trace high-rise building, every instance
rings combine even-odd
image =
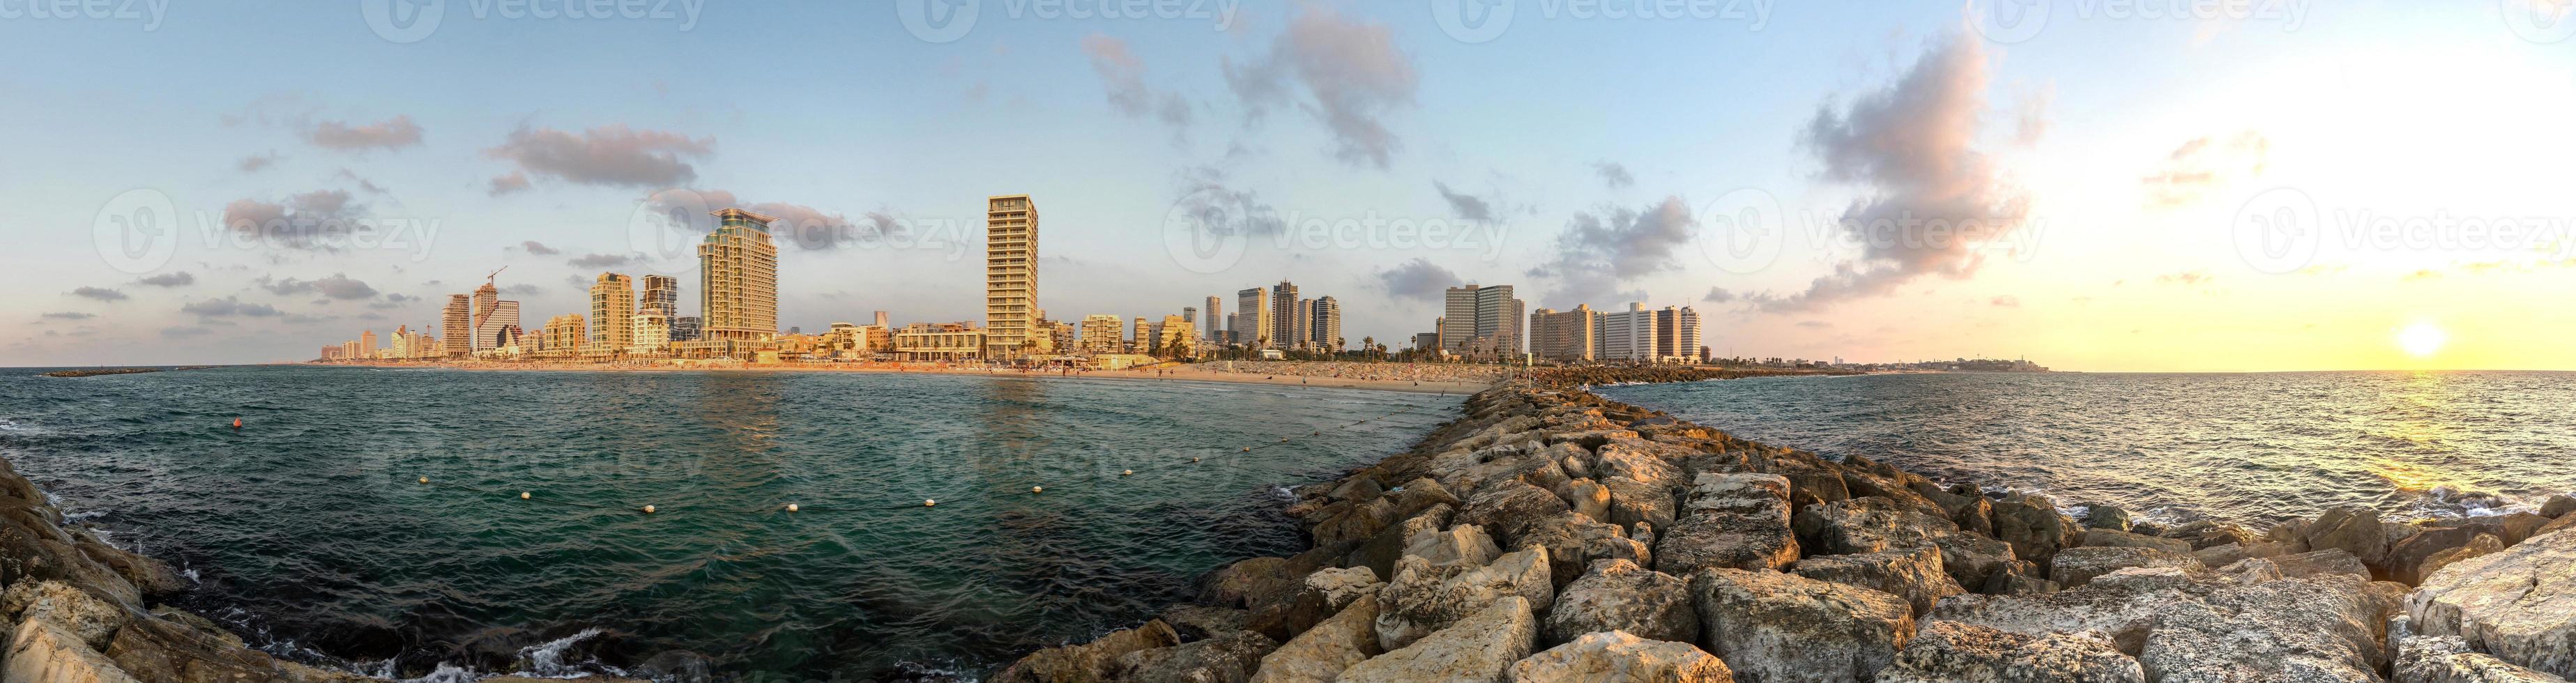
[[[1121,321],[1118,316],[1105,314],[1088,315],[1079,322],[1079,349],[1093,354],[1118,353],[1123,349],[1124,343],[1121,337]]]
[[[488,278],[486,283],[476,288],[471,295],[472,307],[472,317],[469,346],[469,351],[477,352],[493,348],[492,340],[493,332],[497,328],[488,320],[493,316],[497,301],[497,288]]]
[[[1183,307],[1181,316],[1182,322],[1195,326],[1197,319],[1196,317],[1198,308],[1194,307]]]
[[[1196,335],[1195,325],[1183,316],[1167,316],[1153,330],[1155,343],[1153,348],[1163,357],[1172,358],[1187,358],[1195,355],[1196,351],[1195,339]]]
[[[698,341],[702,335],[702,319],[697,316],[675,316],[672,320],[672,341],[679,342]]]
[[[889,322],[889,314],[887,311],[879,310],[873,312],[874,327],[891,329]]]
[[[653,354],[666,352],[670,340],[671,316],[656,310],[637,313],[632,316],[632,332],[633,338],[629,347],[629,352],[637,354]]]
[[[492,302],[489,315],[478,319],[477,328],[478,342],[484,350],[495,349],[508,344],[503,337],[511,330],[520,327],[520,302],[511,300],[496,300]]]
[[[758,342],[773,340],[778,331],[778,252],[766,226],[778,219],[736,208],[713,211],[721,224],[699,244],[702,320],[698,338],[705,341]]]
[[[1216,343],[1221,344],[1226,343],[1225,327],[1226,323],[1221,313],[1221,297],[1211,295],[1206,298],[1204,310],[1207,338]]]
[[[635,298],[634,284],[631,276],[615,273],[601,273],[590,290],[591,306],[590,320],[593,324],[588,345],[594,348],[617,350],[634,346]]]
[[[1038,286],[1037,257],[1039,220],[1037,211],[1028,195],[988,196],[987,231],[987,315],[985,329],[985,358],[1006,360],[1022,358],[1032,351],[1032,321],[1036,318]]]
[[[1453,353],[1466,354],[1470,347],[1489,348],[1504,356],[1517,356],[1521,351],[1525,319],[1524,302],[1513,297],[1513,287],[1508,285],[1481,287],[1470,284],[1445,290],[1445,315],[1439,331],[1443,347]]]
[[[664,275],[644,275],[641,280],[642,290],[636,310],[638,314],[659,314],[666,319],[677,316],[677,302],[679,287],[676,278]]]
[[[567,352],[577,351],[589,343],[589,339],[585,334],[585,320],[581,314],[565,314],[551,317],[542,330],[541,341],[543,349],[550,352],[560,351]]]
[[[1541,358],[1567,362],[1596,360],[1598,351],[1597,332],[1599,313],[1589,308],[1588,304],[1580,304],[1574,310],[1560,312],[1545,308],[1540,309],[1529,316],[1530,353]]]
[[[1330,296],[1323,296],[1312,300],[1310,307],[1310,332],[1309,341],[1314,348],[1328,352],[1337,352],[1343,350],[1345,343],[1342,336],[1340,307],[1337,298]]]
[[[1670,362],[1694,362],[1700,346],[1700,320],[1695,310],[1687,306],[1667,306],[1656,311],[1657,321],[1656,356],[1659,361]]]
[[[359,340],[360,344],[359,354],[362,358],[371,359],[378,357],[378,350],[376,334],[371,330],[363,330]]]
[[[452,294],[449,299],[442,316],[443,355],[450,357],[462,357],[470,354],[472,348],[471,305],[469,296],[464,294]]]
[[[1268,327],[1272,348],[1292,348],[1299,345],[1302,333],[1298,311],[1299,298],[1298,287],[1284,280],[1270,289],[1270,304],[1266,312],[1270,318]]]
[[[1610,361],[1653,362],[1657,360],[1656,351],[1657,325],[1656,312],[1646,309],[1643,304],[1631,302],[1627,311],[1607,313],[1600,315],[1598,360]]]
[[[1146,317],[1134,317],[1133,322],[1133,334],[1129,342],[1128,353],[1146,353],[1155,339],[1151,325]]]
[[[1276,342],[1270,309],[1269,290],[1256,287],[1239,291],[1237,310],[1231,328],[1231,342],[1253,348],[1265,348]]]

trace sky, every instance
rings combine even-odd
[[[2576,138],[2561,134],[2576,103],[2576,18],[2552,0],[2428,2],[2023,0],[1968,4],[1747,0],[1463,0],[1239,3],[1228,0],[894,0],[887,2],[368,0],[351,3],[0,0],[0,42],[25,59],[0,72],[0,288],[0,366],[293,362],[367,330],[434,328],[444,298],[491,279],[523,304],[523,325],[587,309],[587,284],[601,272],[679,276],[684,316],[697,305],[691,244],[707,209],[740,206],[781,218],[781,324],[813,331],[887,310],[896,322],[981,320],[981,210],[988,195],[1031,194],[1040,215],[1039,305],[1055,319],[1157,317],[1283,279],[1342,303],[1346,338],[1398,345],[1432,325],[1444,286],[1511,284],[1531,308],[1695,306],[1717,355],[1887,361],[2001,356],[2074,370],[2576,369],[2576,194],[2564,190]]]

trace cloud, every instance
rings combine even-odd
[[[210,334],[211,330],[204,327],[188,326],[169,327],[160,331],[161,336],[168,338],[175,338],[199,336]]]
[[[2029,212],[2030,198],[2001,179],[1988,156],[1973,147],[1979,135],[1989,66],[1980,40],[1953,35],[1938,38],[1906,73],[1882,89],[1866,93],[1839,111],[1831,102],[1820,108],[1801,136],[1802,146],[1816,155],[1826,180],[1855,184],[1866,192],[1844,209],[1834,225],[1861,248],[1857,257],[1834,264],[1829,274],[1815,278],[1803,291],[1782,295],[1763,293],[1745,295],[1758,309],[1774,312],[1812,311],[1845,301],[1886,295],[1918,277],[1933,275],[1955,279],[1969,278],[1983,265],[1983,248],[2021,229]]]
[[[2156,276],[2156,282],[2166,284],[2178,284],[2188,286],[2206,284],[2214,281],[2215,277],[2205,269]]]
[[[223,299],[212,299],[184,304],[180,312],[211,318],[242,317],[271,317],[280,315],[280,311],[267,304],[241,302],[236,297],[227,297]]]
[[[41,314],[41,318],[45,319],[60,320],[83,320],[98,317],[94,314],[83,312],[50,312]]]
[[[353,126],[337,121],[321,121],[306,133],[308,138],[315,145],[335,150],[356,151],[377,148],[389,150],[422,144],[422,129],[407,115],[400,115],[393,118],[371,124]]]
[[[548,246],[536,241],[530,240],[522,243],[519,247],[531,255],[540,256],[551,256],[560,254],[560,250]]]
[[[516,163],[518,171],[494,180],[492,189],[500,192],[513,176],[544,178],[589,185],[656,188],[679,186],[697,178],[694,169],[685,159],[704,158],[713,152],[714,138],[691,138],[675,132],[633,129],[621,123],[592,128],[577,134],[549,128],[522,127],[514,130],[503,144],[486,150],[487,156]]]
[[[777,241],[806,250],[818,250],[859,243],[880,242],[892,237],[904,236],[908,222],[888,212],[871,212],[854,221],[846,215],[791,202],[746,202],[728,190],[708,189],[657,193],[648,199],[652,204],[651,210],[661,215],[687,214],[687,227],[709,233],[717,227],[716,220],[704,214],[704,208],[735,207],[775,218],[768,230]]]
[[[389,310],[403,307],[416,302],[423,301],[422,297],[398,293],[387,293],[383,300],[368,304],[369,308],[380,310]]]
[[[136,280],[134,283],[149,286],[172,288],[189,285],[195,282],[194,276],[186,271],[177,271],[169,273],[149,276]]]
[[[1553,278],[1559,286],[1550,293],[1550,302],[1561,309],[1585,303],[1609,304],[1612,299],[1643,299],[1643,292],[1618,289],[1625,282],[1674,267],[1672,251],[1691,242],[1697,223],[1684,199],[1671,196],[1641,209],[1613,208],[1575,214],[1557,238],[1554,258],[1530,272],[1531,276]]]
[[[1175,175],[1182,198],[1176,203],[1176,211],[1193,218],[1192,224],[1213,238],[1270,236],[1284,234],[1287,224],[1269,204],[1262,202],[1255,191],[1230,187],[1228,177],[1223,171],[1211,166],[1186,168]]]
[[[1634,186],[1634,177],[1624,165],[1614,162],[1601,162],[1594,164],[1595,171],[1610,189],[1619,189]]]
[[[1444,183],[1435,182],[1435,188],[1449,204],[1454,215],[1468,220],[1489,221],[1496,219],[1489,203],[1481,198],[1454,192]]]
[[[487,192],[488,196],[498,196],[513,193],[530,189],[531,184],[524,172],[515,171],[509,174],[492,178],[489,182]]]
[[[582,268],[599,268],[620,266],[635,263],[640,259],[637,255],[629,254],[603,254],[595,253],[577,257],[568,261],[569,265]]]
[[[238,171],[245,173],[257,172],[269,168],[282,158],[274,153],[267,154],[255,154],[244,157],[236,162],[236,167]]]
[[[1443,301],[1446,288],[1461,285],[1465,280],[1453,271],[1418,257],[1393,268],[1379,271],[1375,275],[1378,284],[1392,297],[1425,301]]]
[[[535,285],[522,283],[499,288],[499,293],[517,296],[542,294],[544,289]]]
[[[1704,302],[1721,303],[1732,302],[1740,296],[1720,287],[1712,287],[1703,297]]]
[[[102,301],[121,301],[130,297],[119,290],[99,287],[83,286],[70,291],[70,295]]]
[[[1833,323],[1816,320],[1808,320],[1795,323],[1798,327],[1814,329],[1824,329],[1833,327]]]
[[[2017,297],[2009,295],[1995,296],[1989,301],[1990,305],[1997,307],[2014,308],[2019,308],[2021,303]]]
[[[366,216],[364,206],[352,204],[350,193],[340,190],[321,190],[291,196],[280,204],[251,199],[237,200],[226,206],[223,217],[226,226],[235,232],[254,237],[272,245],[298,249],[336,251],[338,246],[328,242],[331,238],[360,230],[357,220]]]
[[[1273,42],[1268,52],[1239,66],[1229,57],[1220,66],[1230,89],[1246,104],[1248,116],[1258,120],[1271,105],[1292,104],[1325,125],[1336,144],[1335,157],[1346,164],[1387,168],[1392,155],[1402,144],[1380,119],[1390,110],[1412,103],[1419,81],[1411,58],[1395,48],[1392,33],[1386,26],[1345,19],[1328,8],[1315,7],[1301,12]]]
[[[2260,132],[2248,130],[2223,139],[2205,136],[2185,142],[2169,154],[2155,171],[2140,179],[2147,208],[2168,209],[2196,204],[2211,193],[2237,180],[2262,176],[2268,164],[2269,139]]]
[[[1192,108],[1179,94],[1171,92],[1158,93],[1144,83],[1145,66],[1129,49],[1124,41],[1103,34],[1095,33],[1082,38],[1080,48],[1103,83],[1107,100],[1117,112],[1130,118],[1143,118],[1150,115],[1172,128],[1176,141],[1180,140],[1192,118]]]
[[[378,291],[364,282],[347,277],[344,273],[336,273],[330,276],[314,280],[300,280],[292,278],[277,280],[265,275],[255,280],[255,285],[279,296],[316,292],[332,299],[347,300],[371,299],[377,295]]]
[[[381,195],[390,193],[386,189],[375,184],[369,179],[359,176],[349,169],[343,168],[337,173],[336,177],[355,182],[360,189],[369,193]]]

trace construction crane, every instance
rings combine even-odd
[[[487,284],[492,284],[494,279],[498,273],[506,270],[507,266],[503,266],[503,267],[490,272],[487,276]]]

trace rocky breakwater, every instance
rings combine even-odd
[[[1640,377],[1594,368],[1485,391],[1415,448],[1332,482],[1302,488],[1291,510],[1311,529],[1312,549],[1294,556],[1248,559],[1210,573],[1198,598],[1134,629],[1030,655],[998,674],[996,681],[1561,681],[1932,682],[2566,681],[2576,666],[2576,500],[2557,500],[2539,513],[2415,524],[2389,523],[2364,510],[2341,510],[2259,532],[2215,521],[2155,528],[2107,506],[2064,507],[2041,495],[1940,483],[1858,456],[1844,460],[1748,441],[1574,388]]]

